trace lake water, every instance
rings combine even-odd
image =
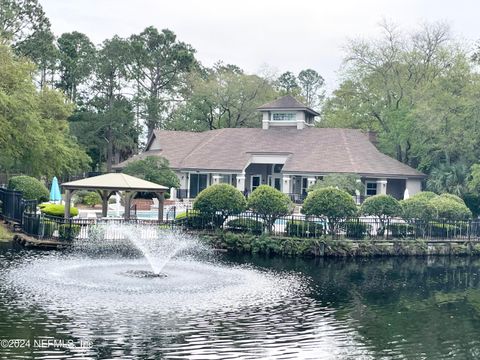
[[[480,259],[461,257],[344,259],[293,259],[219,255],[211,264],[219,264],[220,273],[209,273],[207,281],[211,283],[208,292],[175,285],[177,294],[167,298],[152,291],[152,280],[136,279],[122,280],[123,291],[114,288],[115,274],[104,267],[83,276],[85,269],[79,260],[68,267],[69,275],[48,268],[48,264],[58,268],[71,261],[68,254],[17,249],[10,244],[1,244],[0,249],[0,359],[17,359],[98,358],[102,359],[173,358],[222,359],[232,358],[369,359],[390,358],[421,359],[480,359]],[[230,282],[220,278],[221,274],[240,280]],[[26,276],[28,268],[34,279],[18,279]],[[202,281],[202,268],[198,268],[198,281]],[[104,276],[109,287],[101,283]]]

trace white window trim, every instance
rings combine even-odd
[[[367,194],[368,186],[367,184],[375,184],[376,190],[376,194],[378,194],[378,185],[376,180],[374,181],[365,181],[365,196],[372,196]]]
[[[250,191],[251,191],[255,190],[253,188],[253,178],[255,177],[259,177],[260,181],[259,179],[259,184],[258,186],[262,185],[262,175],[260,174],[254,174],[250,176]]]

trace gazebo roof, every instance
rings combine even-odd
[[[169,189],[164,186],[122,173],[109,173],[101,175],[61,184],[63,188],[72,190],[77,189],[102,190],[111,190],[145,192],[163,192]]]

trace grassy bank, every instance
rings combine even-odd
[[[0,241],[11,241],[13,238],[13,233],[9,231],[5,225],[1,223],[0,224]]]
[[[204,234],[200,236],[204,241],[215,248],[235,252],[256,253],[269,255],[313,257],[320,256],[335,256],[339,257],[352,256],[401,256],[410,255],[414,256],[433,255],[480,255],[480,243],[431,243],[419,240],[397,240],[383,241],[353,240],[333,240],[329,237],[319,238],[308,238],[276,237],[265,235],[239,234],[227,232],[220,232],[213,234]]]

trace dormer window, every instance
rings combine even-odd
[[[294,112],[274,112],[272,115],[272,120],[275,121],[295,121],[296,119],[296,113]]]

